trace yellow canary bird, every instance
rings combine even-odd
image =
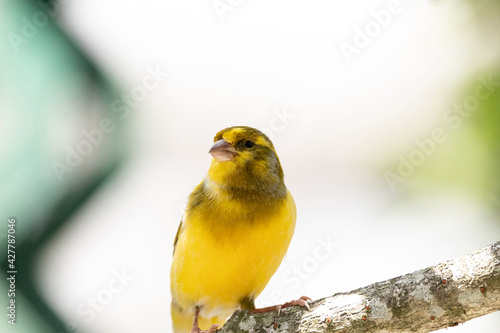
[[[217,328],[216,323],[222,324],[237,309],[255,310],[254,300],[263,290],[279,266],[286,253],[294,232],[296,217],[296,209],[293,197],[285,185],[283,172],[277,153],[270,139],[260,131],[250,127],[236,126],[222,130],[216,134],[213,145],[209,151],[213,158],[207,175],[191,194],[174,242],[174,251],[171,269],[171,292],[172,296],[171,313],[175,333],[200,332],[202,328],[212,332]],[[306,305],[304,297],[285,305]]]

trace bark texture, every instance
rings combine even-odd
[[[424,333],[458,325],[460,323],[500,310],[500,241],[492,245],[459,258],[452,260],[408,274],[351,291],[316,300],[310,303],[311,311],[301,307],[295,306],[281,310],[279,317],[276,312],[258,314],[244,310],[237,310],[218,332],[230,333],[243,332],[307,332],[366,333],[413,332]]]

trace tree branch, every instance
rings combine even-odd
[[[377,332],[381,333],[398,332],[416,332],[421,333],[434,331],[446,327],[456,326],[460,323],[500,310],[500,241],[492,245],[459,258],[408,274],[351,291],[337,294],[310,303],[311,311],[298,306],[283,309],[278,317],[277,312],[265,313],[255,313],[245,310],[236,310],[219,333],[247,332],[311,332],[362,333]]]

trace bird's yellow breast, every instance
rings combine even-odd
[[[245,297],[256,298],[262,291],[279,266],[287,250],[295,228],[296,210],[293,198],[289,192],[287,196],[262,212],[256,210],[254,214],[237,215],[237,209],[228,203],[226,215],[223,206],[219,207],[220,215],[207,214],[201,209],[186,213],[179,235],[175,250],[171,272],[171,286],[173,299],[183,309],[190,310],[195,306],[201,306],[201,316],[207,318],[223,315],[234,311]]]

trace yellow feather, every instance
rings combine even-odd
[[[244,151],[235,161],[223,162],[213,161],[206,179],[194,191],[178,233],[171,271],[172,317],[175,332],[190,332],[195,306],[201,306],[199,324],[201,329],[208,329],[213,323],[221,324],[237,309],[245,298],[255,299],[263,290],[279,266],[287,250],[294,232],[296,217],[296,207],[292,196],[288,190],[283,198],[273,199],[272,205],[261,204],[250,196],[247,200],[235,200],[226,188],[231,185],[231,175],[251,157],[246,155],[249,151]],[[229,132],[227,140],[242,135],[242,129],[238,128],[236,132]],[[265,172],[265,165],[256,163],[254,172]],[[204,194],[199,202],[195,202],[195,193],[202,190]],[[264,144],[264,139],[259,137],[260,144]]]

